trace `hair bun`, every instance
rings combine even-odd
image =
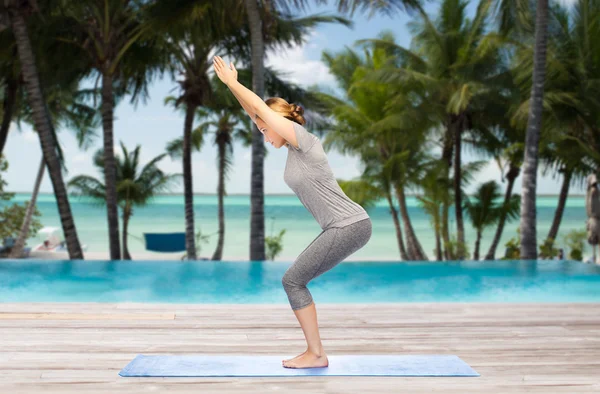
[[[265,103],[273,110],[279,114],[287,119],[291,120],[301,125],[305,125],[306,121],[303,116],[304,112],[304,108],[298,104],[290,103],[283,99],[278,97],[273,97],[266,100],[265,99]]]
[[[295,104],[291,104],[291,109],[292,113],[300,115],[302,115],[304,114],[304,110],[302,106]]]
[[[304,110],[302,106],[295,104],[290,104],[290,113],[291,119],[300,124],[300,125],[304,125],[306,122],[303,115],[304,114]]]

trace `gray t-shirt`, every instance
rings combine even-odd
[[[323,230],[334,227],[342,227],[369,218],[367,212],[358,204],[350,199],[343,191],[337,182],[331,169],[321,143],[318,137],[310,133],[301,125],[293,122],[295,132],[299,147],[298,149],[289,143],[288,153],[284,175],[284,181],[294,192],[302,203],[317,221]]]

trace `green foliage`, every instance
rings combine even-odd
[[[282,239],[286,231],[285,229],[282,229],[278,235],[274,236],[265,236],[265,242],[267,259],[274,260],[277,255],[281,252],[283,248],[283,244]]]
[[[444,242],[444,247],[451,259],[456,259],[460,250],[463,256],[469,256],[470,252],[467,243],[460,243],[457,239],[455,234],[450,234],[450,242]]]
[[[5,159],[3,155],[0,155],[0,201],[8,201],[12,199],[14,195],[14,193],[8,193],[4,191],[4,188],[7,184],[3,177],[2,178],[2,173],[7,171],[8,167],[8,163]]]
[[[517,235],[509,240],[505,245],[506,248],[505,255],[501,260],[514,260],[520,258],[520,245],[521,243],[520,230],[521,229],[517,228]]]
[[[7,237],[17,238],[20,232],[20,231],[28,204],[28,201],[23,205],[15,204],[4,206],[0,213],[0,241]],[[0,156],[0,201],[9,201],[14,197],[14,193],[8,193],[4,191],[4,188],[7,184],[2,175],[8,168],[8,163],[3,156]],[[36,207],[32,220],[29,234],[31,238],[36,235],[38,230],[41,229],[42,225],[38,218],[42,215]]]
[[[281,230],[278,235],[273,235],[273,229],[275,218],[276,217],[272,217],[271,228],[271,236],[265,236],[266,257],[270,260],[274,260],[277,255],[283,250],[283,243],[282,238],[286,231],[285,228]]]
[[[465,196],[465,208],[467,213],[471,220],[473,227],[479,231],[482,231],[486,228],[498,222],[503,211],[501,204],[496,203],[501,196],[499,185],[494,181],[490,181],[479,185],[473,197],[469,198]]]
[[[421,184],[422,195],[416,197],[421,207],[429,217],[435,233],[436,239],[442,238],[442,229],[444,221],[444,207],[448,207],[452,206],[453,197],[451,179],[443,175],[448,173],[446,164],[440,161],[432,163],[421,180]],[[443,258],[443,250],[437,251],[437,246],[434,250],[436,257]]]
[[[216,233],[204,235],[201,230],[199,227],[195,235],[195,245],[196,255],[199,257],[202,249],[202,243],[206,244],[208,243],[211,236],[216,234]],[[187,258],[187,253],[186,253],[182,256],[182,260],[188,259]]]
[[[141,145],[138,145],[131,153],[121,142],[121,155],[115,155],[116,172],[117,200],[122,209],[146,205],[155,195],[169,190],[181,177],[177,174],[166,174],[158,168],[158,164],[167,154],[162,154],[153,158],[143,167],[139,161]],[[99,203],[105,203],[105,185],[101,180],[85,175],[80,175],[73,178],[68,184],[74,195],[90,197]],[[94,164],[100,172],[104,174],[104,155],[101,148],[94,156]]]
[[[514,195],[508,201],[506,205],[500,201],[502,196],[499,185],[494,181],[488,181],[479,186],[472,197],[465,197],[464,207],[471,221],[472,226],[476,229],[479,237],[483,233],[485,229],[497,224],[505,214],[509,220],[518,216],[520,208],[520,196]],[[479,259],[479,250],[476,244],[475,254],[474,258]]]
[[[19,235],[25,216],[25,215],[29,202],[27,202],[23,205],[17,204],[15,203],[9,206],[4,207],[2,211],[0,211],[0,240],[7,237],[11,237],[16,239]],[[36,206],[30,226],[29,237],[34,237],[43,226],[39,219],[41,215]]]
[[[581,261],[583,258],[583,251],[586,239],[587,239],[587,234],[586,230],[573,230],[564,236],[564,241],[569,250],[568,258],[572,260]]]
[[[8,237],[17,238],[21,229],[27,208],[28,202],[23,205],[15,204],[4,206],[0,212],[0,240]],[[14,193],[8,193],[4,191],[4,188],[7,184],[2,175],[8,168],[8,163],[4,157],[5,156],[0,156],[0,201],[9,201],[14,197]],[[41,215],[40,211],[36,208],[34,212],[29,234],[32,238],[37,234],[38,230],[42,228],[42,224],[39,219]]]
[[[554,245],[554,239],[550,238],[548,238],[544,240],[544,241],[540,246],[540,258],[549,259],[553,259],[553,258],[558,256],[559,252],[558,247],[557,249]]]
[[[383,196],[382,190],[366,179],[350,180],[347,181],[339,179],[337,181],[344,193],[351,199],[366,209],[374,207],[375,205]]]

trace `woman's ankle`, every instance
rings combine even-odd
[[[310,347],[308,348],[308,352],[318,357],[320,357],[324,354],[323,345],[316,347]]]

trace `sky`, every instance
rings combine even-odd
[[[384,30],[391,31],[400,45],[409,46],[410,36],[407,25],[411,17],[405,14],[369,17],[358,12],[352,18],[353,28],[330,24],[317,27],[309,35],[303,44],[267,55],[266,65],[288,74],[287,78],[293,82],[305,87],[316,84],[328,88],[336,89],[335,80],[321,59],[324,50],[336,52],[347,46],[352,47],[356,40],[376,37]],[[177,85],[167,77],[153,82],[149,90],[150,100],[135,107],[124,99],[117,107],[115,113],[114,133],[115,145],[122,141],[130,149],[141,144],[141,158],[143,163],[164,152],[166,142],[183,135],[183,114],[163,104],[164,98],[174,93]],[[10,167],[4,177],[8,184],[7,190],[19,192],[31,192],[41,157],[39,139],[30,126],[22,125],[21,131],[13,124],[4,151]],[[65,180],[81,174],[101,176],[92,163],[92,157],[95,151],[102,146],[101,133],[91,147],[84,151],[79,148],[71,130],[59,130],[59,136],[66,158],[67,173]],[[194,193],[213,194],[217,191],[216,150],[213,135],[209,135],[202,151],[192,154]],[[227,194],[249,194],[250,184],[251,150],[236,142],[234,146],[233,166],[226,184]],[[269,152],[265,162],[265,194],[293,194],[283,180],[283,174],[287,153],[286,148],[276,149],[267,144]],[[361,172],[360,161],[355,157],[342,155],[331,150],[328,154],[329,163],[336,178],[351,179],[359,176]],[[497,164],[489,158],[476,156],[473,152],[464,151],[462,161],[486,160],[487,164],[477,175],[473,184],[465,189],[471,194],[477,185],[493,179],[504,187]],[[553,179],[551,175],[544,175],[539,172],[537,194],[558,194],[561,179]],[[160,169],[170,173],[181,173],[181,161],[167,158],[160,163]],[[335,8],[331,6],[313,6],[304,12],[308,14],[324,13],[335,14]],[[51,179],[46,175],[41,187],[41,192],[52,192]],[[584,194],[584,188],[571,186],[570,194]],[[520,193],[522,180],[519,176],[513,192]],[[427,7],[431,13],[435,13],[437,1]],[[183,188],[182,183],[171,190],[175,193],[181,192]],[[475,1],[469,5],[469,12],[474,12]],[[575,0],[558,0],[567,5]]]

